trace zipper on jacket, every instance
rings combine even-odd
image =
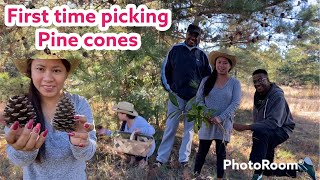
[[[265,120],[266,111],[268,100],[267,98],[264,110],[264,118]]]

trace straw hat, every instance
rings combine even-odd
[[[134,116],[138,116],[138,114],[136,110],[134,109],[134,105],[128,102],[120,102],[111,109],[114,111],[119,112],[127,114]]]
[[[235,66],[237,61],[236,56],[231,54],[231,52],[226,49],[221,49],[217,51],[214,51],[210,52],[209,57],[209,61],[212,67],[214,67],[216,62],[216,59],[219,57],[224,57],[228,59],[232,62],[231,68],[232,70]]]
[[[59,60],[63,59],[67,60],[70,64],[70,72],[74,71],[80,63],[80,59],[77,57],[76,57],[70,53],[68,56],[64,57],[62,55],[62,51],[51,51],[47,49],[48,50],[42,51],[35,51],[31,57],[24,59],[14,59],[13,62],[14,64],[17,68],[19,72],[30,78],[30,74],[27,73],[28,65],[28,61],[31,60],[35,59],[48,60]]]

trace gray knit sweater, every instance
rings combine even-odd
[[[48,134],[45,143],[45,156],[42,163],[36,163],[35,160],[38,150],[28,152],[16,150],[11,146],[7,145],[6,150],[9,158],[12,163],[23,168],[23,180],[60,180],[64,179],[71,180],[82,180],[86,179],[86,174],[85,170],[86,166],[86,161],[92,158],[96,150],[96,131],[94,130],[89,133],[89,145],[83,148],[72,145],[69,140],[69,137],[66,132],[54,130],[50,124],[46,122],[46,127],[48,130]],[[78,95],[74,95],[69,93],[65,93],[73,102],[75,106],[76,114],[85,115],[88,123],[93,123],[93,117],[91,109],[86,99]],[[6,127],[4,132],[8,133],[8,128]]]
[[[217,125],[212,125],[211,123],[208,128],[204,122],[199,131],[199,139],[206,140],[211,140],[216,139],[228,141],[229,143],[233,124],[234,115],[236,110],[240,104],[241,96],[241,86],[238,80],[234,78],[230,78],[222,89],[214,87],[210,92],[208,96],[206,96],[204,102],[207,107],[216,110],[214,117],[217,116],[221,119],[222,123],[221,123],[225,130]],[[198,90],[197,95],[197,101],[203,100],[202,96],[204,83],[208,77],[205,77],[202,81]]]

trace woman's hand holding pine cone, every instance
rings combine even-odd
[[[75,115],[74,118],[77,122],[76,123],[76,130],[72,132],[68,133],[68,136],[69,134],[71,144],[76,145],[74,146],[84,147],[88,145],[89,141],[89,132],[93,130],[94,129],[94,125],[86,122],[88,121],[84,115]]]
[[[4,136],[8,144],[12,146],[14,149],[24,151],[32,151],[40,148],[41,146],[44,142],[46,138],[48,131],[47,129],[39,134],[41,127],[40,123],[38,123],[34,128],[33,126],[34,120],[29,120],[29,121],[24,127],[20,127],[19,122],[15,121],[11,126],[8,133]]]

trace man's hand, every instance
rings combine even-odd
[[[237,123],[235,123],[234,122],[233,127],[236,131],[240,131],[251,130],[251,129],[250,125],[241,124]]]

